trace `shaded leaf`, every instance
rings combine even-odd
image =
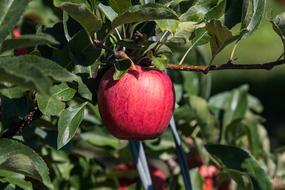
[[[163,19],[178,19],[178,18],[175,12],[168,8],[160,4],[155,3],[157,4],[136,5],[131,7],[123,13],[119,15],[112,22],[112,27],[115,28],[120,25],[125,24],[136,22],[151,21]]]
[[[52,188],[52,185],[49,176],[49,171],[47,166],[40,156],[30,148],[14,140],[2,139],[0,139],[0,153],[1,151],[0,160],[0,169],[11,171],[23,174],[43,182],[47,187]]]
[[[1,51],[0,52],[2,52],[19,48],[34,47],[32,46],[43,45],[55,45],[59,43],[51,36],[47,34],[30,34],[28,35],[22,35],[19,37],[15,39],[8,39],[3,42],[1,47]]]
[[[80,23],[87,32],[92,36],[95,32],[99,31],[102,25],[102,23],[95,14],[93,14],[91,10],[89,8],[85,3],[78,4],[76,3],[65,2],[59,5],[65,11],[75,20]]]
[[[210,39],[210,43],[212,55],[213,59],[225,46],[238,39],[238,36],[233,36],[232,32],[226,27],[222,25],[221,21],[217,20],[213,20],[206,24],[206,28],[211,38]]]
[[[250,176],[251,179],[254,186],[254,189],[267,190],[273,190],[273,188],[270,180],[267,174],[264,170],[252,156],[247,152],[239,148],[230,146],[222,145],[206,145],[205,147],[212,157],[220,166],[226,170],[232,170],[241,172],[249,176]]]
[[[225,26],[226,26],[230,29],[240,22],[241,22],[242,13],[243,3],[244,0],[227,0],[225,16]]]
[[[36,56],[26,55],[28,56],[10,57],[0,57],[0,70],[1,74],[0,77],[0,81],[7,82],[18,85],[25,88],[31,89],[35,89],[44,94],[48,94],[50,88],[52,84],[51,78],[57,81],[76,81],[78,77],[75,75],[69,72],[57,64],[47,59]]]
[[[3,41],[12,30],[14,26],[15,26],[22,15],[25,9],[28,4],[29,0],[1,0],[0,3],[0,43]]]
[[[131,1],[132,0],[119,0],[121,1],[115,0],[108,0],[109,5],[118,13],[120,14],[121,13],[128,9],[128,8],[132,6]]]

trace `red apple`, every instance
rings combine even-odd
[[[114,68],[109,69],[102,78],[100,82],[97,97],[100,114],[107,130],[114,136],[120,139],[125,139],[129,140],[132,139],[139,140],[152,139],[158,137],[167,127],[171,118],[174,106],[174,94],[172,82],[166,73],[155,69],[142,67],[137,65],[136,64],[135,69],[131,69],[118,81],[113,80]]]
[[[201,165],[203,166],[200,166],[198,170],[200,174],[204,177],[204,181],[202,189],[205,190],[210,190],[214,189],[214,180],[218,172],[218,170],[215,166],[211,165],[209,166],[205,165]]]

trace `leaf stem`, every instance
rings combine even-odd
[[[185,60],[187,56],[195,45],[202,39],[207,32],[204,33],[190,46],[183,56],[178,64],[178,65],[182,65]]]

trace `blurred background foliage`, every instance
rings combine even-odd
[[[4,47],[10,50],[1,52],[1,59],[16,64],[15,68],[9,68],[9,64],[1,64],[14,72],[11,76],[16,76],[17,72],[26,76],[31,73],[29,69],[21,68],[21,56],[6,59],[5,55],[33,54],[23,58],[27,65],[44,70],[43,81],[33,81],[37,84],[49,84],[50,89],[45,85],[22,85],[23,81],[15,79],[21,88],[11,83],[1,82],[0,90],[1,96],[1,133],[27,115],[36,102],[42,115],[15,137],[17,141],[0,138],[0,188],[5,190],[16,189],[58,189],[62,190],[101,189],[141,189],[138,175],[131,157],[128,142],[114,138],[104,129],[96,104],[96,88],[98,84],[93,75],[101,77],[102,73],[91,72],[102,62],[96,60],[102,51],[91,45],[87,35],[79,24],[53,5],[51,1],[32,0],[24,13],[24,17],[18,25],[16,31],[9,35]],[[279,67],[269,71],[215,71],[207,75],[192,72],[168,71],[174,83],[176,98],[175,120],[181,136],[188,160],[194,190],[216,189],[220,190],[237,189],[252,189],[271,190],[273,181],[275,189],[284,188],[285,167],[284,148],[284,125],[283,108],[285,92],[282,88],[284,67]],[[183,189],[184,187],[172,134],[168,129],[160,138],[144,142],[153,182],[156,189]],[[282,52],[282,44],[279,38],[274,32],[269,21],[271,10],[274,17],[285,9],[274,1],[268,1],[266,12],[259,29],[250,37],[240,42],[235,55],[238,63],[263,63],[277,59]],[[210,58],[210,48],[208,44],[195,47],[184,62],[191,65],[208,65]],[[38,34],[36,38],[27,36],[19,42],[25,49],[9,47],[9,39],[18,37],[24,34]],[[226,63],[233,46],[228,46],[215,58],[214,64]],[[171,63],[177,63],[185,50],[184,46],[175,48],[175,54],[169,57]],[[133,45],[117,40],[115,34],[106,43],[111,46],[117,43],[123,46]],[[156,34],[161,35],[161,31],[148,22],[144,31],[148,36],[149,29],[155,29]],[[55,84],[48,80],[51,76],[56,80]],[[45,90],[50,90],[49,97],[44,94]],[[54,61],[49,61],[35,56],[41,56]],[[37,94],[31,93],[31,88],[37,90]],[[238,32],[239,24],[232,30]],[[107,1],[100,1],[105,8]],[[54,0],[54,4],[60,4],[60,0]],[[93,29],[91,25],[87,25],[88,31]],[[100,14],[103,19],[108,23],[107,19]],[[91,7],[96,5],[89,1]],[[174,1],[179,3],[184,1]]]

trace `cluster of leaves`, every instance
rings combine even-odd
[[[165,70],[169,61],[186,60],[197,65],[207,65],[207,59],[201,50],[204,44],[210,44],[212,53],[211,61],[225,47],[231,43],[246,39],[256,30],[263,16],[265,8],[265,0],[151,0],[149,5],[137,0],[56,0],[52,1],[36,0],[0,0],[0,110],[0,136],[9,138],[0,138],[0,187],[7,190],[21,188],[26,190],[35,189],[116,189],[120,184],[121,176],[136,178],[137,172],[115,171],[116,165],[120,163],[129,163],[130,157],[128,142],[115,139],[104,130],[96,104],[96,91],[100,78],[107,68],[114,65],[116,69],[114,79],[119,79],[134,63]],[[280,166],[284,165],[282,157],[283,151],[278,149],[276,158],[270,151],[267,135],[262,124],[264,120],[260,115],[263,109],[259,101],[248,93],[248,85],[210,97],[211,77],[198,74],[173,71],[169,73],[173,80],[176,94],[176,107],[174,115],[187,153],[196,149],[204,164],[216,164],[221,171],[220,175],[226,180],[231,179],[236,182],[239,189],[257,189],[268,190],[272,189],[272,179],[281,178],[284,174]],[[157,139],[144,142],[150,164],[165,172],[167,183],[171,189],[183,188],[173,140],[170,132],[166,131],[164,135]],[[285,43],[283,15],[279,15],[272,23],[274,29]],[[194,189],[202,189],[203,179],[195,168],[190,170]],[[27,115],[36,111],[41,113],[31,121]],[[21,48],[25,48],[25,55],[17,56]],[[22,32],[21,36],[14,35],[12,31]],[[139,188],[138,183],[129,188]],[[187,53],[181,56],[181,50]]]

